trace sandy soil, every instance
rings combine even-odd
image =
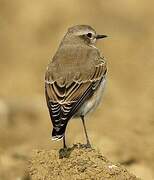
[[[71,0],[73,1],[60,0],[56,1],[48,0],[18,1],[0,0],[0,180],[24,180],[29,178],[25,170],[27,166],[27,162],[31,157],[31,152],[35,149],[43,149],[42,152],[49,152],[55,149],[57,150],[61,148],[62,142],[51,142],[51,125],[46,105],[44,94],[44,74],[46,67],[56,50],[60,41],[68,27],[77,24],[88,24],[92,26],[100,33],[109,35],[108,39],[98,43],[97,45],[108,61],[108,79],[103,101],[97,110],[86,117],[86,121],[89,137],[94,148],[99,151],[112,162],[121,164],[131,172],[137,176],[145,180],[154,180],[154,113],[153,109],[154,105],[154,45],[154,25],[153,21],[154,13],[153,9],[154,2],[145,0],[140,1],[128,0],[112,0],[108,1],[102,0]],[[66,134],[68,147],[75,143],[85,143],[85,139],[82,124],[78,118],[69,122]]]
[[[78,144],[73,146],[73,147],[66,150],[67,149],[61,149],[59,152],[55,150],[46,151],[44,150],[36,150],[33,156],[29,166],[30,166],[29,169],[32,179],[33,180],[56,179],[59,180],[67,179],[66,180],[72,179],[73,180],[85,179],[83,180],[92,180],[96,179],[101,180],[139,180],[139,178],[137,178],[133,175],[129,173],[126,169],[118,164],[113,164],[113,163],[109,161],[99,153],[93,149],[86,148],[81,145],[82,144]]]

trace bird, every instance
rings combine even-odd
[[[96,42],[100,39],[106,38],[108,35],[101,35],[96,33],[95,29],[88,25],[76,25],[69,28],[63,38],[55,54],[52,59],[49,63],[46,70],[45,75],[45,93],[47,105],[49,113],[53,127],[52,134],[52,140],[63,140],[63,148],[67,148],[65,138],[65,133],[67,125],[70,119],[77,117],[81,118],[84,130],[87,143],[85,145],[90,148],[91,144],[88,136],[86,127],[85,122],[85,115],[92,111],[96,109],[101,100],[105,85],[107,72],[107,63],[105,58],[101,54],[99,50],[96,46]]]

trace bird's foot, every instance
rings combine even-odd
[[[80,147],[83,148],[88,148],[92,149],[92,147],[90,143],[86,143],[88,144],[81,144]]]
[[[61,148],[59,151],[59,159],[66,158],[68,158],[73,150],[75,148],[71,148],[63,147],[65,148]]]
[[[89,143],[88,143],[84,145],[86,146],[84,147],[88,148],[92,148],[91,144]]]

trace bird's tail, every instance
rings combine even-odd
[[[56,140],[57,141],[61,140],[64,136],[65,135],[66,125],[65,126],[55,127],[53,127],[52,136],[52,140]]]

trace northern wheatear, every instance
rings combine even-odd
[[[95,30],[91,27],[87,25],[77,25],[68,29],[66,34],[60,44],[59,47],[52,60],[49,64],[45,76],[45,89],[47,104],[49,110],[50,116],[53,126],[52,136],[52,140],[58,140],[63,139],[64,147],[66,147],[65,140],[65,132],[68,122],[71,118],[76,116],[81,117],[87,141],[87,147],[91,147],[88,137],[85,125],[84,116],[89,112],[96,108],[99,103],[101,99],[105,83],[106,78],[107,66],[104,58],[100,56],[100,52],[95,46],[96,40],[107,37],[106,35],[98,35]]]

